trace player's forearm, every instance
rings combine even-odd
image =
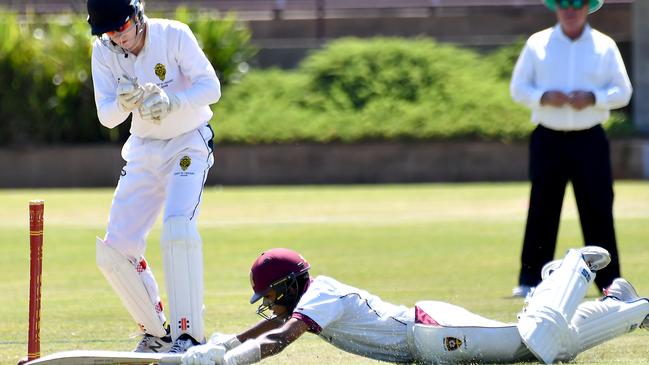
[[[254,340],[249,340],[230,351],[225,354],[223,358],[223,365],[246,365],[255,363],[259,362],[263,358],[261,352],[260,345],[258,341],[253,339]]]
[[[282,326],[284,322],[276,321],[263,320],[258,323],[240,334],[236,336],[242,343],[250,339],[255,339],[264,334],[268,332],[278,328]]]
[[[288,320],[282,327],[268,332],[256,340],[260,343],[261,357],[263,358],[274,355],[280,352],[307,331],[308,327],[304,322],[293,318]]]
[[[279,353],[295,340],[295,338],[291,339],[287,338],[282,334],[274,333],[276,334],[271,333],[257,340],[260,346],[260,350],[261,358],[269,357],[275,355]]]
[[[207,75],[192,83],[191,87],[183,91],[176,94],[180,99],[182,105],[188,105],[194,108],[198,108],[218,102],[221,96],[221,90],[220,83],[216,75]]]
[[[128,112],[124,112],[120,110],[115,99],[111,100],[105,99],[105,100],[97,102],[97,115],[99,120],[102,125],[108,128],[113,128],[121,124],[128,118],[129,114]]]

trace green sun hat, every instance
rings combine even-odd
[[[604,3],[604,0],[582,0],[589,3],[589,13],[593,13],[602,7]],[[542,0],[545,5],[554,12],[556,9],[556,1],[558,0]]]

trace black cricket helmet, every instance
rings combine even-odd
[[[143,3],[139,0],[88,0],[87,3],[88,16],[87,20],[91,27],[91,31],[92,35],[100,36],[105,33],[116,30],[126,23],[131,18],[137,18],[138,21],[142,21],[143,15]]]

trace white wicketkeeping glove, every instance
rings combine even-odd
[[[208,342],[209,343],[215,345],[220,345],[226,348],[228,351],[240,345],[241,343],[237,337],[233,334],[225,334],[217,332],[213,333]]]
[[[183,355],[180,362],[184,365],[224,365],[224,357],[227,351],[225,347],[208,343],[207,344],[190,347]]]
[[[156,124],[160,124],[160,121],[166,118],[171,113],[179,109],[181,103],[179,98],[173,94],[168,94],[162,89],[156,85],[148,82],[144,87],[145,96],[138,110],[142,119]]]
[[[138,107],[143,100],[144,92],[144,88],[137,83],[137,78],[132,79],[125,75],[118,79],[118,83],[116,91],[119,108],[124,112],[130,112]]]

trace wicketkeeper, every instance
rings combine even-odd
[[[122,156],[126,162],[114,195],[105,237],[96,241],[98,266],[143,332],[143,337],[135,350],[143,352],[183,352],[189,347],[204,341],[203,306],[203,267],[202,242],[196,226],[204,183],[213,161],[212,149],[213,132],[208,124],[213,114],[209,105],[218,102],[221,94],[219,80],[189,27],[181,22],[163,19],[150,19],[144,15],[144,2],[137,0],[87,0],[88,20],[93,35],[97,36],[92,49],[92,74],[98,118],[105,127],[112,128],[130,120],[130,135],[122,150]],[[147,236],[161,210],[164,210],[161,242],[164,270],[169,301],[169,320],[165,317],[156,280],[144,257]]]
[[[611,261],[607,250],[592,246],[569,250],[564,258],[547,264],[543,273],[544,279],[528,300],[526,308],[518,315],[518,323],[509,324],[485,318],[454,305],[435,301],[420,301],[412,308],[390,304],[363,290],[344,284],[325,276],[310,278],[308,262],[295,251],[279,248],[264,252],[253,263],[250,274],[253,293],[250,303],[263,300],[256,312],[267,319],[237,335],[214,334],[206,344],[190,348],[183,356],[183,365],[233,365],[251,364],[278,353],[306,332],[313,333],[342,350],[381,361],[396,363],[508,363],[538,359],[546,363],[570,360],[585,350],[640,327],[649,328],[649,299],[639,297],[629,281],[616,278],[603,299],[580,303],[598,271]]]

